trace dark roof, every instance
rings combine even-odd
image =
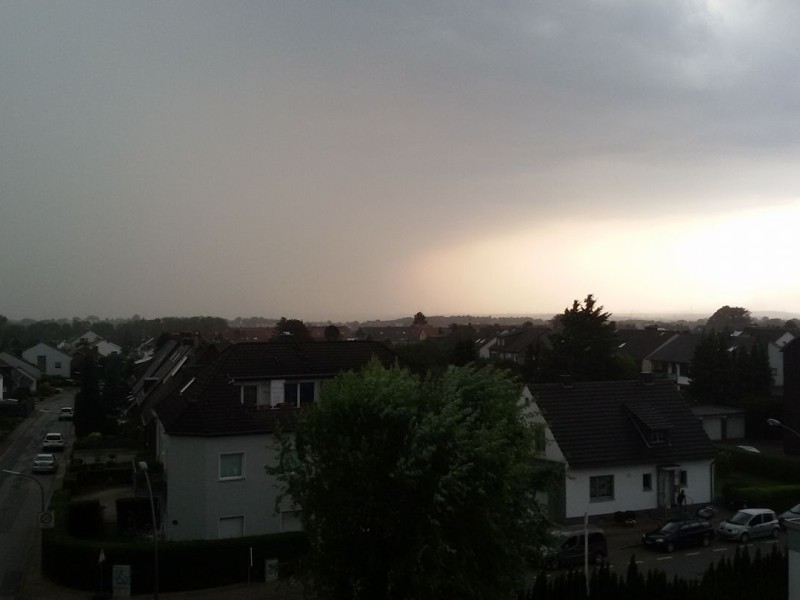
[[[676,363],[691,363],[694,356],[695,347],[700,338],[699,334],[685,333],[681,333],[671,339],[665,344],[646,357],[648,359],[652,361]]]
[[[577,382],[565,387],[561,384],[529,384],[529,388],[558,445],[570,466],[583,468],[595,466],[646,463],[664,464],[711,458],[713,450],[712,445],[699,420],[692,412],[673,382],[666,380],[656,380],[650,383],[632,380],[603,382]],[[645,426],[667,432],[667,444],[648,446],[635,422],[637,418]]]
[[[617,349],[618,352],[626,354],[635,360],[640,361],[666,343],[673,337],[677,335],[677,331],[647,328],[649,329],[619,329],[616,331],[619,342]]]
[[[529,346],[541,343],[548,347],[550,346],[548,335],[553,332],[549,327],[541,326],[536,327],[526,327],[503,333],[497,337],[503,341],[495,345],[492,350],[497,352],[513,354],[517,354],[524,353]]]
[[[300,409],[290,408],[259,409],[241,405],[239,382],[264,381],[276,379],[306,379],[317,380],[331,378],[342,372],[360,370],[374,357],[387,366],[395,364],[398,356],[382,344],[368,341],[338,341],[334,342],[283,343],[273,342],[235,344],[224,348],[214,362],[189,365],[180,375],[162,387],[153,406],[168,435],[210,436],[242,435],[274,432],[278,426],[291,430]]]

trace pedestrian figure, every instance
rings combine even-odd
[[[677,497],[677,503],[679,511],[681,514],[684,512],[684,508],[686,500],[686,496],[684,490],[680,488]]]

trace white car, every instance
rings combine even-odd
[[[61,407],[59,413],[59,421],[72,421],[74,416],[74,411],[72,407]]]
[[[43,450],[59,450],[59,451],[64,449],[64,441],[63,437],[61,433],[47,433],[43,441],[42,446]]]
[[[720,523],[718,533],[723,538],[737,540],[742,543],[746,543],[750,538],[765,537],[778,537],[780,530],[779,522],[774,512],[769,509],[750,508],[740,510],[727,520]]]
[[[55,456],[52,454],[37,454],[34,460],[32,469],[34,473],[55,473],[57,462]]]

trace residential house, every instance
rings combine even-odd
[[[699,334],[683,332],[672,337],[644,358],[642,372],[651,373],[657,378],[667,378],[675,382],[679,388],[684,389],[688,387],[691,381],[691,364],[694,357],[695,348],[700,338]]]
[[[4,397],[9,397],[15,390],[22,389],[26,389],[32,393],[37,391],[37,382],[43,373],[36,367],[27,362],[8,353],[0,353],[0,374],[3,378],[3,383],[0,387],[0,399]]]
[[[549,384],[529,384],[523,391],[523,401],[529,402],[526,413],[537,432],[537,450],[544,466],[555,467],[559,474],[559,484],[548,487],[545,503],[555,521],[577,520],[585,515],[594,516],[626,511],[644,512],[669,510],[674,507],[678,490],[683,488],[691,504],[704,504],[713,500],[712,444],[698,419],[692,412],[673,382],[663,379]]]
[[[164,467],[166,486],[163,521],[167,538],[172,540],[213,539],[236,536],[269,534],[300,528],[300,508],[286,501],[277,512],[273,510],[279,490],[275,480],[266,473],[264,467],[277,462],[278,434],[292,431],[298,414],[318,400],[323,382],[344,371],[358,370],[375,358],[387,365],[396,363],[396,355],[380,343],[364,341],[242,343],[222,347],[206,345],[187,352],[179,359],[180,343],[167,351],[145,376],[131,400],[145,421],[150,420],[156,435],[155,452]],[[149,378],[151,387],[148,393],[143,392]],[[174,365],[165,376],[164,371],[168,364]]]
[[[784,365],[783,407],[779,420],[787,427],[796,432],[800,431],[800,338],[796,338],[783,347]],[[795,456],[800,455],[800,436],[795,435],[791,430],[783,429],[784,452]]]
[[[748,348],[757,343],[766,349],[773,381],[773,394],[778,395],[782,394],[784,382],[784,364],[782,350],[784,346],[795,338],[795,334],[788,330],[779,328],[748,327],[743,330],[732,332],[731,337],[731,351],[735,348]]]
[[[38,343],[22,352],[22,358],[29,363],[36,366],[40,371],[49,376],[60,376],[66,378],[71,377],[71,359],[69,355],[55,348],[44,343]]]
[[[710,439],[715,441],[736,440],[745,438],[745,410],[727,406],[711,405],[694,405],[692,409],[693,414],[700,420],[705,431]]]
[[[504,332],[509,330],[500,326],[489,326],[487,327],[480,327],[477,332],[475,338],[475,346],[477,350],[479,359],[489,359],[491,354],[491,350],[497,342],[498,337]]]
[[[552,332],[551,328],[540,326],[524,327],[504,332],[498,335],[494,344],[489,351],[490,359],[501,361],[510,361],[522,365],[534,363],[541,349],[552,347],[548,336]]]
[[[619,341],[616,353],[629,357],[635,364],[640,373],[652,373],[652,364],[648,358],[654,352],[664,346],[678,334],[676,331],[666,330],[655,327],[647,327],[643,329],[618,329],[616,333]]]
[[[93,346],[98,342],[103,340],[102,336],[90,330],[80,335],[79,335],[65,343],[63,349],[70,352],[82,346]]]

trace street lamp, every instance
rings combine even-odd
[[[772,418],[767,418],[767,425],[775,427],[780,427],[788,431],[799,438],[800,438],[800,432],[784,424],[780,421],[776,419]]]
[[[43,486],[39,480],[31,476],[15,471],[3,469],[2,472],[12,475],[25,478],[33,481],[39,486],[41,493],[41,513],[45,513],[45,495]]]
[[[154,550],[154,581],[153,596],[155,600],[159,599],[159,569],[158,546],[158,534],[154,499],[148,469],[148,464],[144,461],[139,461],[138,466],[139,470],[144,473],[149,495],[153,530]]]

